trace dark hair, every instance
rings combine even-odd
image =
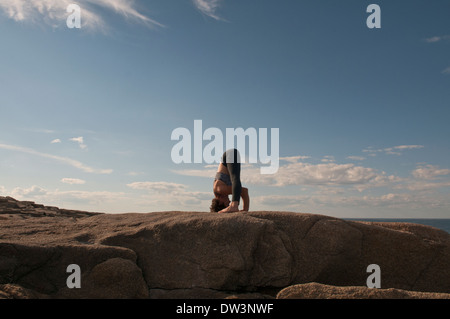
[[[217,198],[213,198],[215,199],[212,199],[212,203],[210,207],[210,212],[218,212],[223,209],[227,207],[226,205]]]

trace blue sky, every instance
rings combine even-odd
[[[0,194],[60,207],[113,213],[176,210],[207,211],[212,197],[212,183],[216,167],[203,164],[174,164],[170,155],[175,142],[170,139],[172,130],[183,127],[193,130],[194,120],[202,120],[203,128],[280,128],[280,168],[276,175],[261,175],[255,166],[243,166],[243,184],[250,189],[251,210],[276,210],[315,213],[340,217],[431,217],[450,218],[450,151],[448,139],[450,135],[450,29],[448,1],[399,1],[323,0],[289,1],[173,0],[135,1],[50,0],[40,1],[8,0],[0,2],[0,111]],[[67,29],[67,7],[71,2],[81,6],[82,28]],[[366,7],[373,2],[381,7],[381,29],[368,29]]]

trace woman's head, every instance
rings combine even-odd
[[[218,212],[223,209],[229,206],[230,202],[229,198],[227,195],[215,194],[215,198],[212,199],[212,203],[210,207],[210,211],[213,212]]]

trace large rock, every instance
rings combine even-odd
[[[41,245],[10,243],[0,243],[0,283],[5,284],[15,284],[42,294],[52,295],[56,295],[61,288],[66,286],[67,277],[71,274],[67,272],[67,267],[72,264],[76,264],[80,266],[81,270],[85,272],[90,272],[112,258],[120,258],[129,262],[129,265],[133,263],[137,269],[135,262],[137,257],[133,251],[122,247],[112,247],[97,245],[77,245],[73,244],[57,245]],[[83,281],[83,291],[90,290],[86,293],[90,296],[95,294],[90,287],[91,280]],[[111,281],[115,280],[114,276],[110,276]],[[77,291],[75,288],[72,292],[76,295]],[[70,292],[64,295],[70,297]]]
[[[314,282],[337,286],[366,286],[368,264],[378,264],[381,269],[381,285],[383,289],[393,288],[411,291],[450,293],[450,234],[428,226],[399,223],[366,223],[350,221],[319,215],[279,212],[257,212],[226,214],[195,212],[166,212],[142,214],[95,214],[76,212],[73,217],[66,211],[51,216],[21,213],[9,207],[2,214],[2,202],[0,203],[0,284],[16,285],[50,297],[83,298],[222,298],[244,294],[266,298],[291,285]],[[70,264],[78,264],[82,272],[82,289],[66,289],[66,267]],[[5,203],[15,205],[9,198]]]
[[[69,288],[65,287],[57,293],[57,298],[80,298],[103,299],[134,299],[149,298],[148,288],[142,276],[141,269],[132,260],[115,257],[107,260],[94,266],[90,271],[84,273],[81,279],[82,285],[81,289]]]
[[[309,283],[290,286],[280,291],[277,295],[276,299],[450,299],[450,294],[444,293],[418,292],[393,288],[385,289],[375,289],[366,287],[346,286],[347,287],[326,285],[317,283]]]

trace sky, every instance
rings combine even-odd
[[[243,163],[242,184],[249,189],[251,210],[286,211],[327,215],[342,218],[450,218],[450,31],[450,1],[320,0],[277,1],[259,0],[153,0],[149,1],[115,0],[0,0],[0,195],[62,208],[111,213],[175,211],[208,211],[213,196],[212,187],[217,164],[201,163],[175,163],[170,154],[177,141],[170,138],[176,128],[185,128],[194,134],[194,120],[201,120],[203,129],[216,128],[225,133],[227,128],[279,129],[279,168],[276,174],[261,174],[257,163]],[[381,28],[368,28],[369,4],[379,5]],[[69,28],[67,22],[73,11],[66,12],[71,3],[80,7],[81,28]]]

